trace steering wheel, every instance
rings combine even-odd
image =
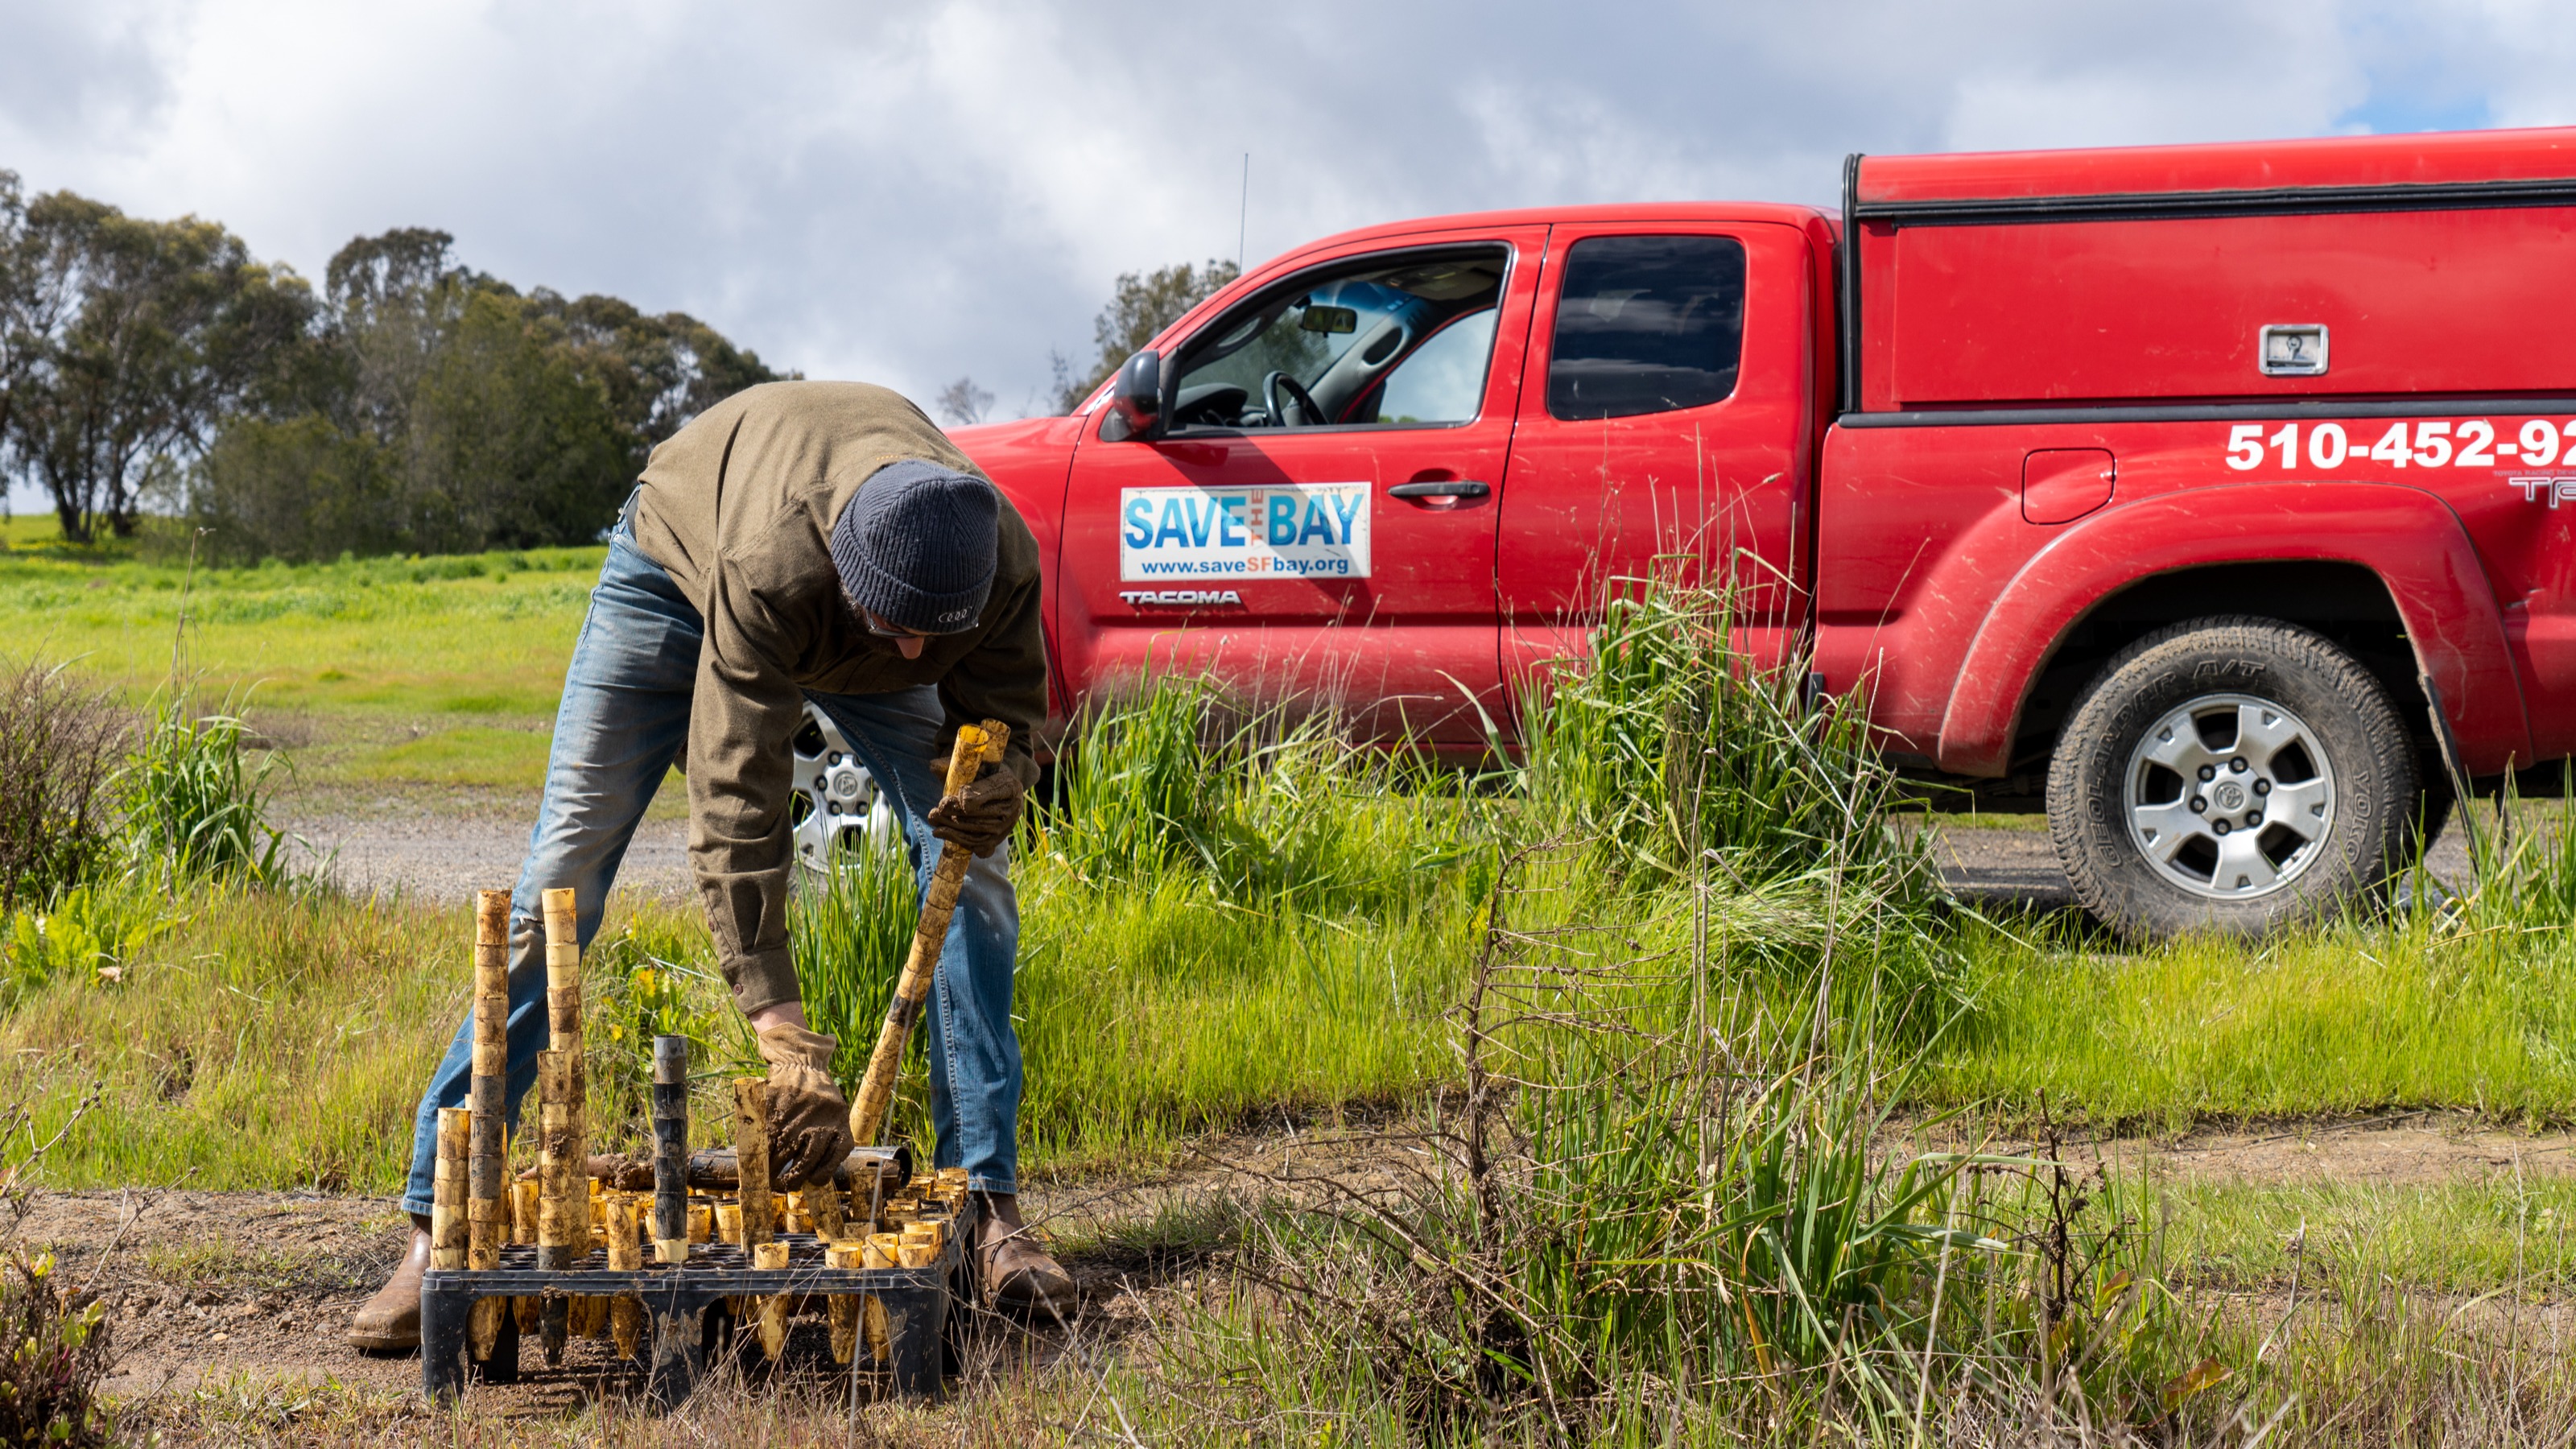
[[[1262,384],[1264,400],[1272,426],[1287,426],[1282,405],[1282,393],[1299,406],[1301,418],[1308,426],[1325,422],[1324,413],[1303,385],[1285,371],[1273,370],[1265,376]]]

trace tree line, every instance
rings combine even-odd
[[[43,489],[69,541],[135,537],[151,515],[174,516],[213,559],[461,552],[591,541],[614,514],[653,445],[724,395],[780,375],[687,313],[648,314],[616,297],[519,289],[457,262],[449,233],[411,227],[353,240],[329,260],[319,293],[290,267],[260,261],[223,225],[198,218],[150,221],[65,191],[26,198],[17,175],[0,170],[0,470]]]
[[[328,261],[319,291],[287,265],[261,261],[224,225],[192,216],[157,222],[64,190],[28,198],[16,173],[0,170],[0,477],[42,490],[67,541],[136,537],[154,519],[216,561],[475,551],[591,541],[611,518],[653,446],[717,399],[780,375],[700,321],[680,311],[651,315],[616,297],[527,291],[459,263],[447,232],[410,227],[353,239]],[[1157,331],[1236,275],[1230,262],[1121,274],[1095,324],[1096,358],[1080,371],[1057,353],[1050,402],[1068,411]],[[933,400],[952,425],[982,421],[992,393],[961,377]]]

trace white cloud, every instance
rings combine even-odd
[[[2560,4],[2503,0],[2393,11],[2362,2],[1922,3],[1484,5],[1346,0],[1134,9],[1004,0],[927,0],[910,7],[658,1],[527,6],[395,0],[359,7],[290,0],[0,0],[0,165],[152,215],[210,215],[311,275],[351,236],[409,224],[453,230],[466,261],[512,280],[696,312],[781,367],[882,380],[922,396],[970,371],[1014,409],[1043,381],[1050,347],[1087,357],[1091,318],[1117,271],[1233,253],[1243,152],[1253,153],[1249,245],[1256,258],[1346,226],[1446,210],[1663,196],[1832,200],[1842,153],[2293,136],[2465,105],[2514,124],[2576,117],[2576,38]]]

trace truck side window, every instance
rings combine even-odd
[[[1294,277],[1218,318],[1180,348],[1172,427],[1228,430],[1382,424],[1427,426],[1472,421],[1482,401],[1495,313],[1512,254],[1499,244],[1474,244],[1357,259]]]
[[[1569,251],[1555,325],[1547,387],[1548,411],[1563,420],[1601,419],[1691,408],[1725,399],[1734,389],[1740,358],[1746,269],[1744,248],[1732,238],[1704,236],[1611,236],[1580,239]]]

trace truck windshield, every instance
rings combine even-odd
[[[1253,428],[1364,424],[1430,425],[1471,420],[1480,401],[1492,342],[1494,313],[1509,255],[1502,247],[1479,247],[1470,251],[1388,258],[1304,276],[1217,319],[1182,349],[1174,427]]]

